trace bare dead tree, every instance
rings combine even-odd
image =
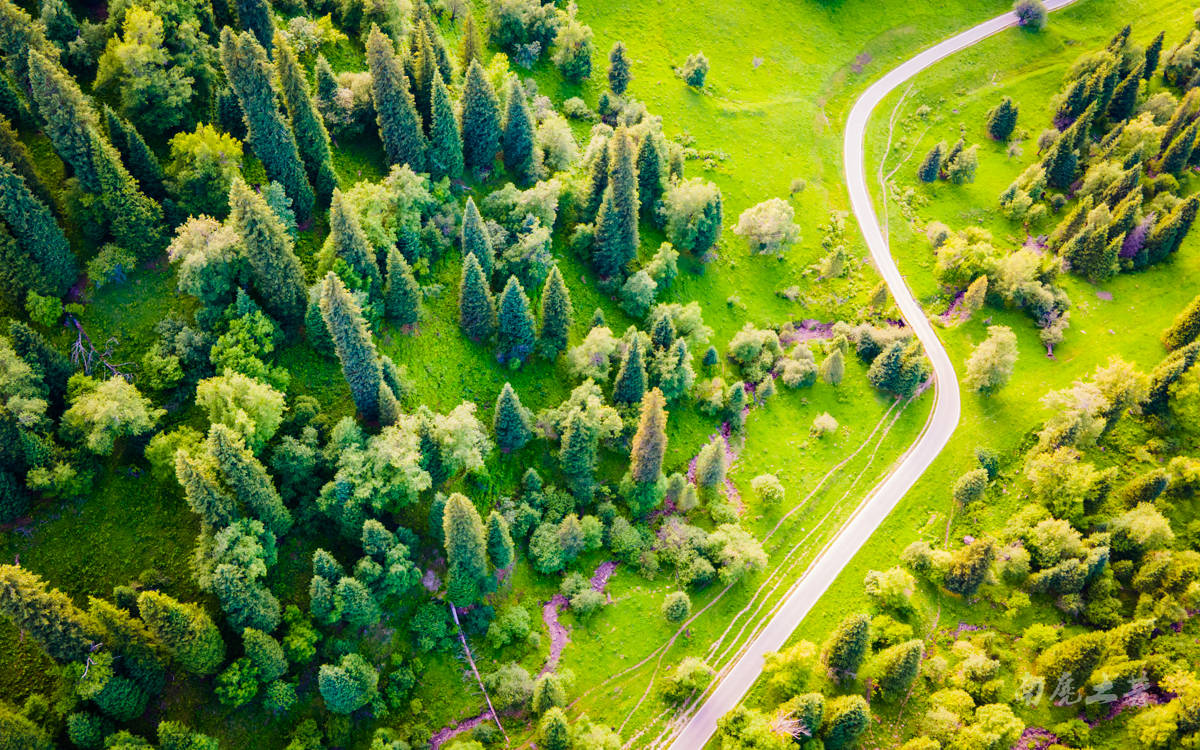
[[[132,384],[133,374],[124,369],[135,363],[131,362],[114,362],[115,357],[114,348],[119,342],[116,337],[111,337],[106,341],[104,350],[98,350],[75,315],[67,314],[67,326],[75,328],[77,335],[76,341],[71,345],[70,359],[73,364],[82,368],[85,374],[91,375],[94,368],[98,365],[102,366],[109,371],[111,377],[121,377]]]

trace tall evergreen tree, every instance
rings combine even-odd
[[[482,63],[481,51],[482,46],[476,24],[472,12],[468,9],[464,23],[459,52],[459,59],[462,71],[468,70],[473,62]]]
[[[78,265],[64,234],[48,208],[34,195],[23,178],[15,172],[13,165],[0,158],[0,216],[20,247],[39,271],[39,276],[26,280],[29,289],[60,298],[71,287],[78,275]]]
[[[39,576],[17,565],[0,565],[0,615],[6,616],[20,631],[29,635],[45,648],[46,652],[59,663],[82,661],[90,651],[95,635],[96,627],[86,613],[79,609],[69,597],[57,589],[48,588]]]
[[[461,177],[463,169],[463,143],[458,121],[449,91],[439,70],[434,74],[429,129],[428,167],[432,179],[436,181],[444,177],[455,179]]]
[[[488,567],[485,531],[481,517],[472,502],[461,493],[454,493],[447,500],[443,515],[443,533],[448,566],[447,597],[456,606],[466,606],[477,601],[483,593],[484,581],[488,575]]]
[[[880,693],[886,700],[892,700],[904,695],[912,684],[919,672],[921,661],[924,654],[924,642],[918,638],[882,650],[876,658],[877,686]]]
[[[624,358],[616,376],[613,389],[613,402],[617,404],[630,405],[640,403],[645,393],[647,380],[643,353],[642,353],[640,336],[635,333],[628,347]]]
[[[639,146],[636,163],[638,193],[642,218],[651,221],[655,219],[655,208],[664,191],[664,172],[662,158],[652,133],[647,132],[643,137]]]
[[[923,160],[918,169],[918,177],[921,182],[930,183],[936,182],[939,176],[942,162],[942,158],[946,148],[945,142],[942,142],[935,145]]]
[[[347,202],[343,193],[335,188],[332,197],[329,219],[330,227],[329,241],[336,256],[340,258],[362,279],[367,283],[372,297],[378,297],[383,291],[383,281],[375,257],[375,252],[362,228],[357,212]],[[280,57],[284,55],[285,48],[280,48]]]
[[[496,319],[494,302],[485,276],[474,254],[466,254],[464,258],[459,294],[460,325],[467,336],[477,342],[490,338],[495,329]]]
[[[431,122],[431,112],[432,94],[435,76],[440,75],[436,60],[436,56],[426,28],[423,23],[417,25],[410,34],[414,47],[411,60],[413,70],[412,93],[417,110],[427,130]]]
[[[263,523],[266,528],[277,536],[282,536],[290,529],[292,522],[291,513],[286,507],[267,470],[246,445],[241,435],[225,425],[217,423],[210,426],[206,446],[206,451],[224,482],[254,517]]]
[[[494,413],[493,426],[497,446],[503,453],[510,453],[524,447],[533,436],[530,413],[521,403],[519,397],[510,384],[506,382],[497,399]]]
[[[293,250],[291,238],[281,221],[261,196],[253,191],[239,178],[235,178],[230,191],[230,223],[241,239],[244,252],[251,270],[252,282],[260,303],[272,317],[287,325],[298,325],[305,315],[307,295],[302,265]]]
[[[488,558],[493,568],[499,571],[508,569],[513,563],[515,558],[514,547],[510,532],[509,525],[502,515],[493,510],[489,515],[487,521],[487,546]]]
[[[185,498],[190,508],[198,515],[205,526],[214,529],[224,527],[236,520],[238,515],[235,500],[222,488],[209,465],[202,461],[189,457],[186,451],[178,451],[175,457],[175,469],[177,479],[183,489]]]
[[[279,98],[273,79],[273,71],[262,46],[247,32],[236,34],[227,27],[221,32],[220,55],[227,78],[237,97],[244,115],[250,146],[262,163],[268,178],[281,184],[292,201],[297,220],[305,223],[311,216],[315,197],[299,155],[296,138],[281,114]]]
[[[382,368],[371,335],[359,307],[336,274],[330,272],[324,279],[321,303],[322,315],[331,336],[347,382],[359,413],[368,421],[376,421],[379,417],[379,396],[383,379]]]
[[[540,305],[540,325],[538,335],[538,346],[543,355],[552,360],[556,359],[567,348],[570,329],[573,321],[573,308],[569,291],[556,264],[551,269],[543,288]]]
[[[1160,31],[1151,43],[1146,47],[1142,75],[1145,80],[1149,81],[1157,69],[1159,62],[1163,45],[1165,32]]]
[[[498,324],[497,328],[498,346],[497,357],[502,362],[513,362],[522,363],[530,357],[533,352],[536,340],[535,331],[535,321],[532,314],[529,301],[520,283],[515,276],[510,276],[500,296],[498,307]]]
[[[588,196],[584,211],[584,215],[588,221],[595,219],[602,205],[606,195],[609,182],[609,172],[611,144],[607,144],[599,149],[589,168]]]
[[[996,141],[1007,141],[1014,131],[1018,115],[1018,109],[1010,97],[1006,96],[993,108],[988,112],[986,124],[989,136]]]
[[[149,631],[165,648],[179,666],[187,672],[201,676],[213,674],[224,658],[225,646],[218,630],[204,610],[193,604],[181,602],[163,593],[151,590],[140,593],[137,602],[138,610]]]
[[[613,45],[609,55],[609,66],[607,75],[610,89],[619,96],[623,95],[632,77],[629,60],[626,53],[626,49],[623,43],[619,41]]]
[[[490,279],[493,271],[495,262],[494,251],[490,236],[480,213],[472,197],[468,197],[468,201],[464,210],[461,237],[461,246],[464,258],[468,255],[474,255],[480,266],[486,279]]]
[[[651,342],[653,347],[658,350],[668,350],[674,343],[677,337],[677,331],[672,318],[669,314],[662,313],[657,315],[651,328]]]
[[[499,103],[494,90],[479,62],[475,59],[468,67],[465,79],[461,103],[460,126],[463,143],[464,166],[477,173],[491,168],[499,147],[501,128]]]
[[[23,93],[29,93],[31,86],[31,59],[35,54],[43,59],[58,63],[60,51],[47,37],[43,26],[34,22],[33,18],[13,0],[0,0],[0,49],[4,52],[3,61],[8,74]],[[41,106],[40,101],[36,106],[40,110]]]
[[[1158,163],[1158,170],[1163,173],[1176,174],[1186,167],[1192,155],[1197,136],[1197,132],[1200,127],[1200,121],[1196,121],[1175,137],[1167,147]]]
[[[166,195],[163,170],[159,161],[132,123],[122,118],[110,107],[106,105],[104,111],[109,137],[128,170],[147,195],[160,200]]]
[[[17,132],[8,118],[0,114],[0,159],[7,161],[24,180],[28,186],[41,201],[53,210],[58,211],[54,197],[39,173],[27,148],[19,139]]]
[[[665,402],[661,391],[656,388],[648,391],[642,401],[638,427],[633,439],[630,460],[630,469],[632,480],[636,483],[643,485],[657,483],[662,475],[662,466],[667,444],[667,413],[665,409]]]
[[[275,44],[275,61],[284,100],[299,153],[304,163],[308,178],[315,190],[317,198],[323,203],[328,201],[337,184],[337,180],[332,162],[329,136],[322,118],[309,91],[308,81],[290,45],[281,34]]]
[[[1197,109],[1200,105],[1200,90],[1194,88],[1189,90],[1177,105],[1175,110],[1167,123],[1159,141],[1160,147],[1160,153],[1168,148],[1170,144],[1174,142],[1177,136],[1187,128],[1196,119]],[[1147,153],[1146,157],[1153,156]]]
[[[1200,196],[1193,194],[1177,205],[1172,211],[1157,222],[1148,235],[1145,246],[1146,263],[1153,264],[1160,262],[1176,252],[1193,223],[1200,208]]]
[[[1065,131],[1047,150],[1042,162],[1046,174],[1047,184],[1052,187],[1060,189],[1067,189],[1074,180],[1078,166],[1078,157],[1073,144],[1073,139]]]
[[[426,145],[419,116],[401,62],[397,57],[392,40],[373,24],[367,40],[367,60],[372,76],[372,87],[380,135],[390,164],[407,164],[416,172],[424,172],[426,167]]]
[[[586,418],[579,414],[574,414],[569,418],[561,439],[560,463],[570,491],[577,498],[585,501],[590,500],[595,490],[595,471],[597,459],[598,439],[596,429]]]
[[[273,41],[275,37],[275,33],[270,0],[236,0],[236,9],[239,23],[242,29],[251,33],[269,56],[273,54]]]
[[[859,668],[869,649],[869,619],[864,614],[855,614],[847,617],[840,623],[831,635],[822,654],[822,659],[826,666],[840,678],[853,675]]]
[[[421,292],[408,263],[397,249],[393,248],[388,251],[387,262],[387,284],[384,297],[386,314],[396,325],[407,326],[416,324],[419,320],[419,312]]]
[[[65,402],[68,381],[75,369],[68,358],[41,335],[23,322],[14,320],[10,322],[8,330],[11,343],[16,354],[32,367],[38,379],[46,385],[51,406],[55,409],[61,408]]]
[[[536,153],[534,145],[534,127],[527,103],[524,88],[515,78],[509,87],[506,116],[502,140],[503,158],[506,169],[518,184],[532,183],[537,177],[538,165],[535,157]]]
[[[1161,335],[1162,345],[1169,351],[1181,348],[1193,342],[1200,334],[1200,296],[1197,296],[1178,314],[1170,326]]]
[[[1136,106],[1144,67],[1144,63],[1139,63],[1120,81],[1115,90],[1108,108],[1108,117],[1115,122],[1121,122],[1127,120],[1133,116]]]
[[[636,257],[639,244],[637,178],[634,167],[632,149],[628,133],[622,129],[613,136],[609,183],[597,218],[593,263],[601,278],[620,278]]]

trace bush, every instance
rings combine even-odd
[[[815,418],[809,432],[815,437],[819,438],[834,432],[838,429],[839,424],[835,418],[827,412],[825,412]]]
[[[677,591],[669,594],[665,597],[662,607],[663,616],[670,622],[675,623],[685,620],[691,614],[691,600],[687,593],[682,591]]]
[[[749,208],[742,212],[737,223],[733,229],[734,234],[744,237],[749,245],[752,253],[761,254],[781,253],[800,240],[800,229],[794,222],[795,210],[789,203],[779,198],[772,198]]]
[[[63,306],[60,299],[53,297],[40,295],[30,290],[26,296],[25,308],[32,321],[47,328],[55,327],[63,315]]]
[[[779,479],[774,474],[764,474],[752,478],[751,485],[763,505],[775,505],[783,501],[785,494],[785,490]]]
[[[965,506],[982,498],[987,487],[988,481],[988,472],[981,468],[969,471],[962,475],[955,483],[953,490],[953,497],[959,505]]]
[[[701,88],[704,86],[706,77],[709,70],[709,64],[707,58],[700,52],[689,55],[684,64],[679,70],[680,75],[687,85],[696,88]]]
[[[1045,27],[1048,14],[1046,7],[1041,0],[1017,0],[1014,4],[1013,9],[1018,19],[1018,26],[1032,30],[1039,31]]]

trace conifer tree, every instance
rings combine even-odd
[[[387,283],[384,297],[386,314],[396,325],[405,326],[415,325],[419,320],[419,312],[421,293],[410,267],[403,255],[397,249],[393,248],[388,251],[387,262]]]
[[[482,46],[472,11],[468,10],[464,23],[459,52],[459,59],[462,71],[468,70],[473,62],[482,62],[481,52]]]
[[[989,136],[994,140],[1005,142],[1011,137],[1016,125],[1019,110],[1010,97],[1005,96],[1000,103],[990,110],[987,115],[986,125]]]
[[[336,256],[342,259],[360,278],[366,282],[371,296],[378,297],[383,291],[383,281],[375,257],[375,252],[362,228],[357,212],[347,202],[343,193],[335,188],[332,197],[329,218],[330,228],[329,241]],[[280,48],[280,57],[285,56],[285,50]]]
[[[461,177],[463,169],[463,143],[458,121],[449,92],[440,71],[434,73],[429,130],[428,166],[431,178],[436,181],[446,177],[453,179]]]
[[[503,158],[506,169],[518,184],[532,183],[537,177],[538,167],[534,145],[534,127],[528,107],[524,88],[515,78],[509,87],[507,106],[502,142]]]
[[[498,396],[494,412],[493,427],[497,446],[503,453],[510,453],[524,447],[533,436],[531,425],[531,414],[521,403],[518,395],[507,381]]]
[[[845,367],[844,356],[840,348],[835,348],[826,358],[822,363],[820,371],[823,380],[827,383],[835,386],[840,384],[844,376]]]
[[[1120,81],[1115,90],[1108,108],[1108,117],[1115,122],[1122,122],[1133,116],[1136,106],[1145,63],[1139,63]]]
[[[830,701],[826,709],[822,735],[826,750],[841,750],[854,747],[871,722],[871,712],[865,699],[859,695],[842,695]]]
[[[584,210],[584,218],[590,221],[595,219],[604,201],[609,183],[609,173],[611,142],[599,148],[589,168],[588,195]]]
[[[946,147],[944,142],[936,144],[923,160],[918,169],[918,177],[921,182],[930,183],[936,182],[939,176],[942,162],[942,158]]]
[[[595,490],[595,468],[597,459],[598,437],[595,429],[582,415],[574,414],[569,418],[561,439],[560,463],[571,493],[578,499],[587,500],[591,498]]]
[[[484,525],[478,512],[470,500],[460,493],[454,493],[447,500],[443,515],[443,533],[448,567],[447,598],[457,606],[466,606],[477,601],[483,593],[484,580],[488,575],[488,564]]]
[[[11,343],[16,354],[32,367],[38,379],[46,385],[51,406],[56,409],[62,407],[66,397],[68,381],[75,369],[68,358],[41,335],[23,322],[14,320],[10,322],[8,330]]]
[[[1200,334],[1200,296],[1197,296],[1178,314],[1170,326],[1163,332],[1161,339],[1163,346],[1169,351],[1176,350],[1193,342]]]
[[[233,522],[237,517],[236,502],[220,486],[210,467],[203,462],[190,458],[185,451],[178,451],[175,457],[175,465],[176,477],[184,491],[185,498],[189,506],[200,518],[203,524],[210,528],[221,528]]]
[[[1200,196],[1193,194],[1179,204],[1153,227],[1146,241],[1146,261],[1151,264],[1160,262],[1176,252],[1194,222],[1200,207]]]
[[[498,571],[508,569],[514,562],[514,547],[507,521],[497,512],[493,510],[489,515],[487,521],[487,546],[488,558],[493,568]]]
[[[464,258],[468,255],[474,255],[484,274],[485,279],[490,279],[494,268],[495,261],[493,245],[485,224],[473,198],[469,197],[464,211],[461,238],[461,246]]]
[[[112,108],[106,105],[104,111],[109,137],[128,170],[147,195],[160,200],[166,195],[163,170],[159,161],[132,124],[118,115]]]
[[[90,650],[95,637],[96,626],[86,614],[76,606],[68,596],[56,589],[48,588],[39,576],[17,565],[0,565],[0,614],[10,619],[17,629],[35,639],[56,662],[63,663],[83,660]]]
[[[523,363],[532,353],[536,342],[535,331],[535,321],[532,314],[529,301],[520,283],[515,276],[510,276],[500,296],[498,307],[498,324],[497,328],[498,346],[497,357],[502,362],[512,362]]]
[[[31,156],[25,145],[20,141],[17,133],[9,119],[0,114],[0,158],[12,165],[14,171],[24,179],[27,185],[41,201],[53,210],[58,211],[54,197],[35,167]]]
[[[924,651],[924,642],[918,638],[887,648],[880,652],[876,658],[877,680],[877,688],[885,700],[893,700],[905,694],[918,674]]]
[[[281,184],[291,201],[298,220],[305,223],[311,217],[314,201],[314,194],[301,161],[295,136],[281,114],[279,96],[274,83],[274,76],[264,48],[246,31],[236,35],[227,27],[221,32],[220,55],[227,78],[237,97],[243,112],[250,146],[261,161],[268,178]]]
[[[113,238],[119,246],[131,251],[140,258],[150,258],[161,252],[164,247],[162,224],[163,215],[161,206],[140,191],[134,179],[121,163],[118,155],[112,146],[102,140],[98,132],[93,129],[94,147],[102,152],[103,156],[94,160],[100,185],[100,197]]]
[[[1165,32],[1160,31],[1159,33],[1146,48],[1144,58],[1144,68],[1142,73],[1143,79],[1149,81],[1157,69],[1160,58],[1163,45]]]
[[[619,96],[624,94],[632,77],[629,60],[626,53],[626,49],[623,43],[619,41],[613,45],[609,55],[609,66],[607,76],[611,91]]]
[[[137,600],[138,611],[148,630],[166,649],[178,665],[187,672],[201,676],[213,674],[224,658],[225,646],[218,630],[204,610],[193,604],[181,602],[165,594],[151,590],[141,592]]]
[[[390,164],[408,164],[416,173],[426,170],[426,144],[420,119],[401,62],[397,57],[393,41],[374,24],[369,33],[366,45],[368,65],[372,76],[372,90],[376,108],[379,133]]]
[[[45,204],[34,195],[23,177],[17,174],[12,164],[0,158],[0,217],[20,247],[38,269],[39,276],[24,281],[38,293],[59,297],[66,293],[78,276],[78,266],[64,233]]]
[[[645,393],[647,380],[640,336],[635,334],[629,344],[624,358],[614,381],[613,394],[613,402],[617,404],[630,405],[640,403]]]
[[[495,307],[486,278],[474,254],[466,254],[464,258],[462,276],[460,281],[459,298],[460,325],[467,336],[478,343],[491,337],[496,325]]]
[[[646,133],[640,143],[636,161],[638,193],[642,218],[652,222],[656,217],[655,208],[663,194],[664,174],[662,156],[651,133]]]
[[[321,311],[357,409],[364,419],[375,422],[379,417],[379,394],[383,380],[382,367],[369,330],[359,307],[338,276],[331,272],[326,275],[322,288]]]
[[[701,489],[712,491],[723,484],[726,476],[727,466],[727,461],[724,442],[719,436],[703,446],[697,456],[695,466],[695,482]]]
[[[651,331],[651,342],[653,347],[658,350],[667,350],[673,345],[677,337],[677,331],[671,316],[668,314],[658,314],[655,319]]]
[[[322,107],[332,104],[337,91],[340,87],[332,67],[323,54],[318,53],[315,69],[316,91],[316,101],[321,103]]]
[[[638,427],[632,442],[630,469],[632,481],[639,484],[656,484],[662,476],[662,466],[667,444],[667,413],[665,409],[665,402],[661,391],[656,388],[648,391],[642,401]]]
[[[296,142],[298,151],[304,163],[306,173],[318,199],[323,203],[328,201],[337,184],[337,180],[332,163],[329,136],[322,118],[309,91],[308,81],[290,44],[280,35],[275,44],[275,62],[284,101]]]
[[[149,694],[158,694],[164,686],[166,675],[166,664],[161,645],[141,620],[125,610],[104,599],[89,596],[87,613],[97,627],[98,638],[104,645],[105,650],[111,652],[122,663],[123,671],[130,675]]]
[[[471,62],[467,70],[460,107],[460,127],[463,143],[464,167],[470,170],[480,172],[490,169],[499,148],[501,129],[499,103],[492,85],[477,60]]]
[[[1060,189],[1066,189],[1074,180],[1078,165],[1078,156],[1074,148],[1073,139],[1064,132],[1047,150],[1042,162],[1048,185]]]
[[[57,64],[59,60],[59,49],[45,36],[44,27],[35,23],[33,18],[13,0],[0,0],[0,50],[3,50],[5,68],[15,84],[23,92],[30,92],[32,74],[31,70],[33,57],[38,56],[44,61],[49,60]],[[41,105],[37,103],[39,111]]]
[[[409,34],[413,47],[410,62],[412,66],[412,93],[417,110],[427,130],[430,126],[432,94],[435,75],[440,75],[434,50],[425,25],[421,23]]]
[[[1200,126],[1200,120],[1189,126],[1171,141],[1159,161],[1158,171],[1162,173],[1177,174],[1186,166],[1191,158],[1197,135],[1197,131]]]
[[[831,635],[822,653],[822,662],[837,676],[843,679],[856,673],[869,649],[869,618],[863,614],[854,614],[844,618]]]
[[[628,266],[636,257],[639,243],[637,179],[634,168],[632,150],[628,133],[620,129],[613,137],[610,175],[596,223],[595,247],[593,253],[593,264],[602,278],[617,278],[622,276]]]
[[[230,213],[229,222],[241,239],[244,252],[251,270],[252,282],[260,303],[271,316],[286,325],[298,325],[305,315],[307,295],[302,265],[293,250],[291,238],[281,221],[260,195],[251,190],[241,178],[235,178],[230,191]]]
[[[252,515],[263,523],[266,528],[277,536],[285,534],[291,526],[292,518],[267,470],[246,445],[240,434],[223,424],[217,423],[210,426],[206,446],[206,451],[220,475],[233,493],[246,507]]]
[[[240,26],[245,31],[251,32],[257,41],[264,49],[268,56],[273,54],[273,42],[275,34],[270,0],[236,0],[236,9]]]
[[[573,309],[569,293],[557,264],[551,268],[543,289],[540,306],[540,326],[538,336],[538,346],[543,355],[552,360],[556,359],[567,347],[569,333],[573,317]]]

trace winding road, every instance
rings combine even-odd
[[[725,672],[670,746],[672,750],[699,750],[715,733],[717,720],[739,703],[762,672],[765,653],[781,650],[793,632],[840,573],[940,453],[958,425],[960,417],[960,391],[952,362],[928,319],[907,285],[895,262],[873,206],[866,177],[864,145],[866,132],[873,110],[895,89],[933,64],[984,39],[1017,24],[1017,16],[1010,12],[986,21],[913,56],[876,81],[857,99],[849,115],[844,136],[844,163],[852,210],[861,228],[874,264],[886,283],[904,319],[918,337],[933,366],[935,384],[934,407],[922,432],[898,461],[891,473],[875,487],[786,595],[783,604],[758,634],[743,648],[737,661]],[[1049,0],[1044,4],[1052,11],[1071,5],[1075,0]]]

